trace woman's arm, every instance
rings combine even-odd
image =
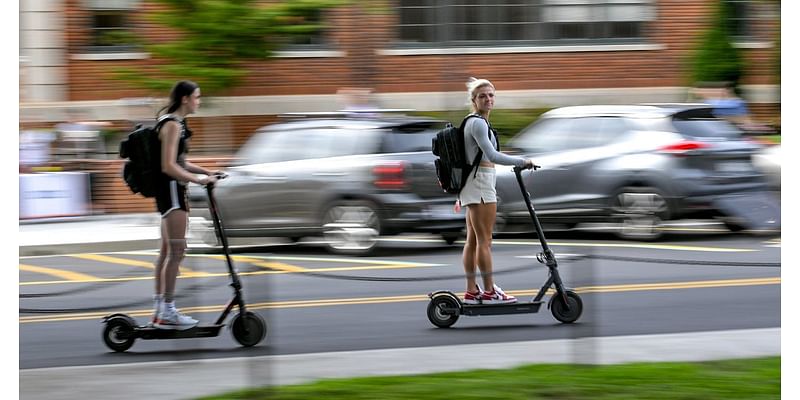
[[[187,160],[188,161],[185,161],[186,170],[193,173],[197,173],[207,175],[212,175],[219,171],[215,170],[215,171],[210,170],[196,164],[192,163]]]
[[[472,118],[467,127],[466,131],[473,136],[486,158],[493,163],[504,165],[511,165],[521,167],[527,165],[529,161],[525,158],[507,155],[496,150],[489,139],[489,127],[487,122],[480,118]]]

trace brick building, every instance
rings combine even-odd
[[[371,88],[373,102],[380,107],[426,110],[467,109],[463,84],[469,76],[489,78],[498,87],[498,108],[534,108],[587,103],[668,102],[688,100],[690,85],[688,59],[703,30],[710,24],[716,0],[373,0],[367,10],[360,2],[319,13],[317,17],[329,27],[280,50],[272,59],[248,63],[245,82],[225,96],[206,100],[200,113],[190,120],[196,135],[193,149],[196,155],[230,154],[258,127],[275,120],[275,115],[284,112],[332,111],[343,107],[343,97],[337,94],[343,88]],[[165,93],[152,93],[132,87],[111,77],[111,70],[122,65],[146,68],[155,60],[121,40],[129,31],[156,43],[175,34],[147,18],[160,6],[146,0],[35,0],[20,2],[20,128],[50,126],[68,119],[69,110],[78,110],[90,118],[125,126],[125,121],[150,117],[164,101]],[[743,50],[747,68],[742,84],[743,95],[758,118],[775,120],[780,112],[776,40],[779,36],[780,4],[775,1],[727,0],[734,5],[735,46]]]

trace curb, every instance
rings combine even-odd
[[[149,250],[157,250],[159,246],[159,239],[139,239],[137,240],[107,242],[83,243],[53,244],[22,246],[19,247],[19,257],[62,255],[76,253],[111,252],[136,251]]]

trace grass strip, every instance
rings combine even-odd
[[[323,380],[307,384],[258,388],[202,398],[206,400],[235,399],[304,400],[311,399],[341,400],[378,399],[392,400],[397,399],[500,399],[504,400],[559,399],[571,400],[622,399],[693,399],[780,399],[781,357],[761,358],[689,363],[639,363],[616,365],[533,365],[501,370],[478,370],[406,376],[381,377]]]

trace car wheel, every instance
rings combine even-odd
[[[662,221],[669,218],[669,207],[661,191],[652,187],[626,187],[616,193],[613,199],[612,210],[614,220],[619,223],[616,235],[627,240],[655,240],[663,234]]]
[[[374,204],[366,201],[345,201],[334,204],[324,212],[322,220],[322,229],[327,249],[331,252],[336,254],[359,255],[367,255],[377,247],[381,224],[379,215]]]
[[[446,232],[448,233],[443,233],[441,234],[442,238],[448,245],[452,245],[457,241],[461,234],[458,232]]]

